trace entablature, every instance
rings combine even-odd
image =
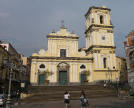
[[[115,27],[112,25],[108,26],[110,25],[103,25],[93,24],[90,26],[89,27],[85,32],[86,35],[90,30],[90,32],[94,31],[99,30],[98,28],[93,28],[96,27],[100,27],[100,29],[104,28],[112,28],[113,29]],[[108,30],[108,31],[106,32],[113,33],[113,30]]]
[[[33,56],[32,59],[47,59],[52,60],[50,59],[54,60],[52,59],[59,60],[93,60],[93,58],[79,57],[45,57]]]
[[[66,36],[56,36],[48,35],[47,38],[61,38],[65,39],[66,38],[75,39],[79,39],[79,37]]]
[[[108,48],[115,49],[117,47],[115,46],[103,46],[97,45],[93,45],[89,47],[86,51],[87,52],[91,51],[93,48]]]

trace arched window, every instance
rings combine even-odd
[[[105,69],[106,67],[106,58],[103,58],[103,65]]]
[[[45,66],[46,65],[42,64],[41,63],[40,68],[45,68]]]
[[[102,40],[105,40],[105,36],[102,36]]]
[[[87,67],[85,65],[81,65],[80,67],[81,69],[85,69]]]
[[[104,19],[102,15],[100,15],[100,24],[103,24],[104,23]]]
[[[94,23],[94,18],[92,18],[92,23]]]

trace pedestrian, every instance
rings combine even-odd
[[[80,100],[82,100],[85,96],[85,94],[83,90],[82,89],[80,96]]]
[[[68,106],[70,102],[70,96],[69,92],[66,91],[64,94],[64,98],[65,108],[68,108]]]
[[[88,105],[88,99],[87,99],[85,94],[83,90],[82,89],[80,96],[80,98],[81,108],[86,108]]]
[[[107,86],[106,82],[105,84],[104,82],[104,88],[108,87]]]
[[[17,95],[16,99],[17,97],[17,102],[21,101],[20,100],[20,91],[18,89],[16,95]]]

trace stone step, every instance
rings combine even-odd
[[[94,89],[101,88],[105,88],[101,85],[86,85],[84,86],[29,86],[29,89],[37,89],[35,88],[42,89],[81,89],[81,88],[85,89],[89,88],[87,89]]]
[[[57,90],[49,90],[51,91],[45,90],[47,91],[43,90],[37,90],[39,91],[35,90],[31,90],[33,91],[29,91],[29,93],[40,93],[45,94],[45,93],[49,94],[50,93],[51,94],[56,93],[60,93],[64,94],[65,90],[55,91]],[[101,93],[112,92],[114,90],[110,90],[107,89],[103,90],[84,90],[86,94],[87,93]],[[67,90],[72,93],[80,93],[82,91],[80,90],[75,91],[77,90],[73,91],[75,90],[69,90],[71,91]]]
[[[105,88],[102,86],[94,85],[90,86],[92,85],[88,86],[31,86],[27,89],[29,89],[29,91],[34,92],[49,91],[76,91],[81,90],[79,91],[84,90],[95,90],[100,89],[98,90],[112,89],[110,88]]]
[[[65,91],[69,91],[70,95],[71,95],[71,99],[79,99],[80,97],[81,90],[84,90],[85,93],[87,98],[92,98],[107,97],[115,97],[116,95],[116,94],[115,90],[110,87],[106,88],[103,87],[103,85],[88,85],[86,86],[29,86],[28,89],[28,93],[33,95],[33,96],[26,99],[27,100],[29,99],[31,101],[36,101],[41,100],[39,101],[48,100],[63,100],[64,94]]]

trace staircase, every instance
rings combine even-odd
[[[34,95],[28,98],[27,99],[31,101],[35,101],[48,100],[63,100],[64,95],[63,97],[65,91],[69,91],[70,95],[72,100],[76,100],[80,98],[81,89],[82,91],[83,89],[85,93],[87,98],[92,98],[107,97],[115,97],[116,95],[116,94],[115,90],[109,87],[110,88],[105,88],[101,85],[86,85],[84,86],[29,86],[28,90],[28,94],[32,94]]]

